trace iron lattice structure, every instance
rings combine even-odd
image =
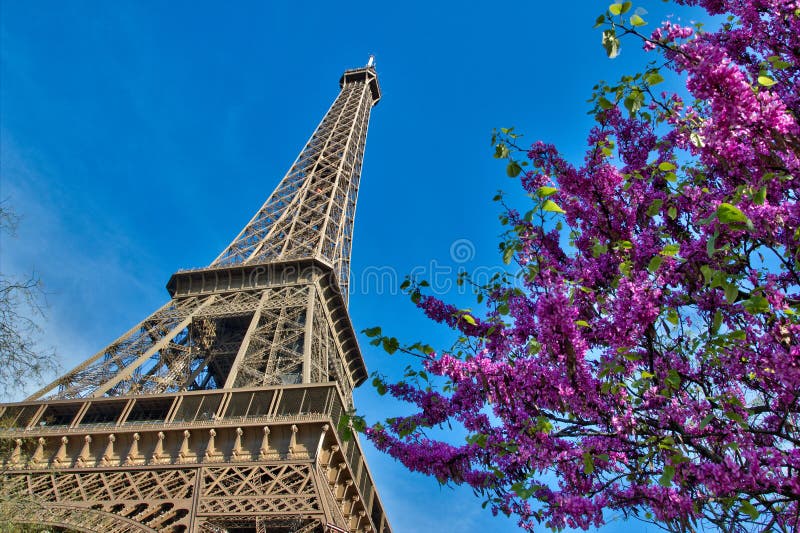
[[[280,184],[240,234],[207,268],[179,271],[168,282],[170,301],[98,353],[23,402],[0,405],[3,471],[0,486],[0,522],[47,524],[78,531],[127,532],[175,531],[308,533],[329,531],[389,533],[390,529],[357,439],[343,440],[336,427],[341,415],[352,407],[352,390],[368,376],[347,310],[353,222],[370,111],[382,96],[372,62],[367,67],[344,72],[340,82],[340,93]]]

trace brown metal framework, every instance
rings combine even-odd
[[[391,532],[357,439],[343,441],[336,428],[341,415],[352,407],[352,389],[366,379],[366,370],[347,311],[351,243],[359,180],[370,112],[381,96],[377,76],[372,64],[344,73],[339,83],[342,90],[291,168],[260,210],[233,241],[207,268],[179,271],[167,282],[171,300],[100,352],[22,402],[0,405],[1,436],[4,452],[0,483],[0,522],[46,524],[78,531],[169,531],[319,533],[324,531]]]

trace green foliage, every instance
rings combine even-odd
[[[743,229],[752,225],[751,221],[748,218],[739,208],[729,203],[722,202],[724,203],[720,203],[716,211],[716,215],[720,223],[731,226],[736,229]]]
[[[563,214],[567,213],[557,204],[551,200],[545,200],[542,205],[543,211]]]
[[[759,84],[766,87],[770,87],[776,84],[777,82],[768,76],[764,75],[760,75],[762,76],[758,76],[757,80]]]
[[[640,15],[636,14],[635,14],[630,17],[630,24],[635,27],[638,27],[646,25],[647,23]]]
[[[602,44],[606,51],[608,57],[612,59],[618,56],[620,51],[620,42],[617,37],[616,30],[612,28],[604,31],[602,35]]]

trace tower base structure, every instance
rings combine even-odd
[[[343,412],[344,401],[335,384],[307,384],[299,385],[94,399],[86,401],[27,402],[4,405],[3,418],[10,427],[2,431],[7,452],[0,480],[0,523],[49,525],[77,531],[110,532],[154,532],[158,531],[314,533],[329,532],[390,532],[389,527],[357,439],[342,440],[334,427]]]

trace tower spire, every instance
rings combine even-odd
[[[318,533],[332,531],[391,533],[357,438],[344,441],[336,431],[341,414],[353,408],[352,390],[368,377],[347,309],[353,223],[370,110],[382,98],[373,60],[367,66],[343,72],[339,94],[287,173],[250,222],[208,267],[176,272],[166,284],[171,300],[105,348],[23,402],[0,405],[0,436],[10,454],[0,459],[6,467],[0,474],[0,513],[26,524],[39,523],[92,531],[147,531]],[[36,444],[28,456],[22,446],[23,438]],[[2,509],[3,502],[13,502],[13,512]]]

